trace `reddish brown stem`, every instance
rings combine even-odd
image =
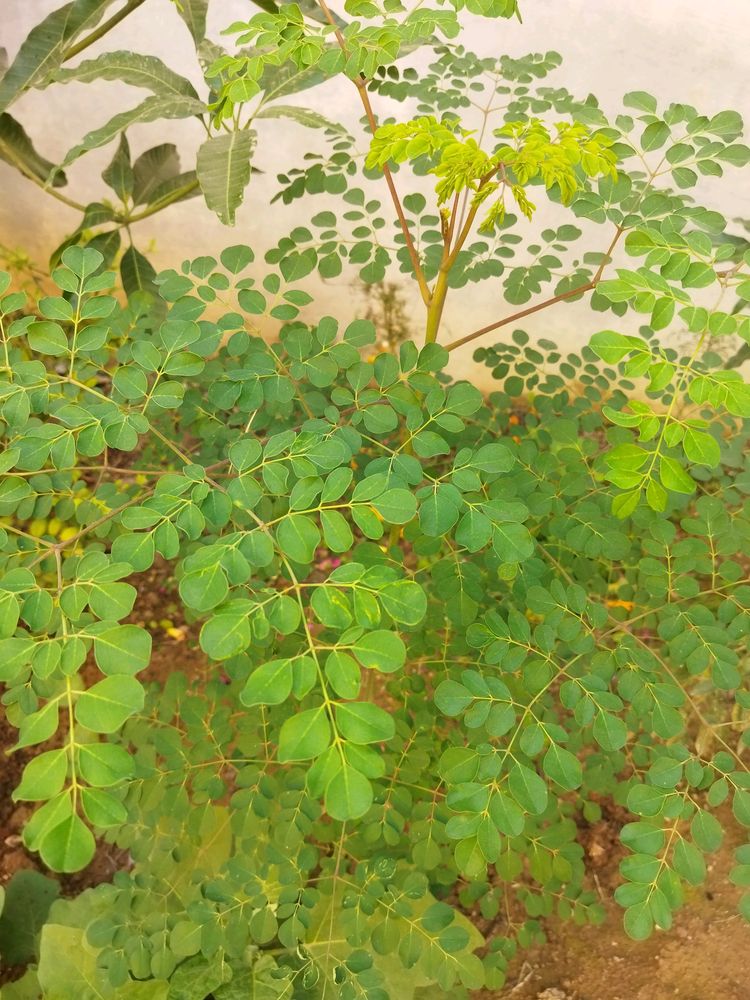
[[[447,345],[445,350],[452,351],[488,333],[540,311],[561,301],[576,297],[594,289],[600,281],[606,266],[624,230],[622,226],[618,226],[611,242],[605,253],[604,258],[593,278],[584,284],[554,296],[525,309],[512,314],[496,322],[479,329],[468,335]]]
[[[390,169],[387,164],[382,167],[383,174],[391,196],[419,288],[424,302],[429,305],[431,296],[409,228],[393,179]],[[370,130],[374,134],[378,127],[367,90],[367,82],[361,76],[353,79],[361,99]],[[334,34],[343,53],[348,56],[346,42],[342,33],[338,27],[325,0],[318,0],[319,5],[329,23],[334,29]]]

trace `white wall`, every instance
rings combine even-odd
[[[649,90],[665,102],[676,100],[692,104],[707,115],[731,107],[750,117],[747,89],[750,12],[749,0],[641,0],[630,4],[617,0],[526,0],[522,4],[524,23],[467,17],[462,43],[485,56],[557,49],[565,61],[552,79],[577,94],[596,93],[606,111],[617,113],[622,93],[636,89]],[[269,206],[278,170],[298,164],[305,149],[319,141],[315,133],[287,123],[264,122],[256,164],[266,172],[251,181],[234,230],[225,229],[197,198],[138,225],[137,236],[142,245],[154,240],[151,256],[160,267],[174,264],[186,256],[216,252],[229,243],[248,242],[261,252],[299,221],[299,206]],[[145,94],[112,82],[92,85],[71,84],[28,93],[13,108],[45,155],[58,160],[85,132],[108,119],[113,110],[135,105]],[[77,220],[77,214],[46,196],[6,165],[0,162],[0,242],[26,249],[41,262]],[[86,58],[115,47],[153,53],[201,86],[191,38],[167,0],[149,0],[86,54]],[[509,313],[497,283],[453,294],[445,314],[446,339],[453,339]],[[571,347],[584,342],[603,322],[583,304],[558,306],[529,319],[524,326],[532,335],[552,337]],[[59,0],[0,0],[0,43],[12,57],[31,26],[59,5]],[[724,179],[706,178],[695,192],[702,202],[732,217],[750,218],[750,187],[740,173],[730,169]],[[160,122],[133,128],[128,134],[135,153],[159,142],[174,141],[183,153],[183,165],[190,165],[203,133],[196,122]],[[288,99],[292,103],[314,107],[355,127],[361,112],[353,89],[339,81]],[[111,156],[111,149],[90,153],[69,171],[68,195],[81,200],[105,193],[99,174]],[[357,297],[346,274],[322,287],[315,287],[319,309],[346,317]],[[255,9],[245,0],[212,0],[208,36],[218,39],[222,28],[236,19],[246,19]],[[471,348],[456,353],[457,366],[464,372],[471,370]],[[591,249],[604,249],[607,237],[601,231]],[[415,299],[415,326],[421,322]],[[313,211],[327,207],[319,198]]]

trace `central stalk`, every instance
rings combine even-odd
[[[448,289],[448,271],[441,268],[431,295],[427,311],[427,319],[425,333],[425,344],[436,342]]]

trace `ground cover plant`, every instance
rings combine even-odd
[[[117,52],[74,61],[140,4],[131,0],[104,22],[104,0],[74,0],[34,29],[0,82],[2,155],[59,198],[70,163],[107,142],[115,152],[103,178],[115,196],[82,205],[82,224],[52,257],[51,286],[28,296],[1,273],[0,678],[18,752],[35,748],[14,797],[37,805],[23,838],[51,872],[74,873],[92,862],[98,837],[118,846],[124,862],[111,881],[63,901],[40,875],[9,883],[0,933],[4,961],[30,967],[2,998],[149,1000],[260,997],[410,998],[500,987],[514,951],[539,938],[541,917],[600,920],[578,829],[610,803],[628,812],[618,901],[633,939],[671,925],[691,887],[701,883],[729,816],[750,827],[746,668],[750,602],[749,389],[736,362],[749,339],[750,253],[722,216],[692,199],[698,180],[748,163],[739,114],[702,112],[631,91],[615,118],[546,79],[561,61],[555,53],[483,60],[460,48],[460,9],[491,18],[520,16],[514,0],[410,6],[349,0],[338,16],[323,3],[269,5],[231,30],[232,51],[205,40],[205,3],[176,3],[198,46],[208,97],[153,58]],[[195,193],[230,223],[250,180],[255,124],[264,112],[322,129],[331,152],[311,154],[279,175],[279,201],[295,204],[296,226],[261,260],[243,242],[157,273],[129,236],[131,224]],[[27,89],[76,80],[138,80],[154,94],[90,133],[56,166],[34,151],[26,129],[5,109]],[[212,668],[204,685],[175,667],[164,683],[148,682],[152,635],[138,620],[139,588],[156,577],[172,578]],[[345,271],[378,288],[398,335],[357,316],[344,323],[317,313],[305,278]],[[528,338],[519,325],[528,314],[587,296],[603,327],[579,355]],[[129,124],[185,114],[207,130],[194,170],[183,174],[173,147],[157,146],[133,159],[125,131]],[[358,135],[306,109],[274,101],[337,76],[364,112]],[[440,334],[445,301],[492,282],[509,306],[451,342]],[[451,351],[472,341],[497,386],[488,396],[447,374]],[[389,279],[399,272],[416,283],[424,312],[405,318]],[[750,885],[750,846],[739,848],[732,880]],[[403,114],[390,119],[376,108],[386,98],[403,103]],[[339,211],[317,207],[319,193],[338,196]],[[568,221],[545,226],[546,201]],[[682,329],[688,352],[670,346],[670,330]],[[429,51],[427,70],[409,64]]]

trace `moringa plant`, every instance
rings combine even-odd
[[[363,108],[363,136],[326,126],[331,154],[314,153],[280,175],[279,201],[295,206],[295,226],[260,262],[243,243],[161,272],[122,300],[104,248],[67,245],[50,275],[58,292],[31,301],[2,282],[0,667],[6,710],[28,762],[15,798],[37,804],[23,839],[52,872],[80,871],[104,839],[125,858],[112,882],[55,903],[28,951],[29,972],[2,996],[125,1000],[456,996],[501,984],[515,950],[541,938],[544,917],[602,920],[600,900],[589,881],[581,831],[615,806],[627,811],[618,899],[632,938],[669,928],[731,819],[749,827],[747,640],[750,629],[750,387],[711,350],[730,336],[750,340],[745,304],[750,297],[750,257],[725,235],[726,220],[687,195],[700,178],[748,161],[737,113],[709,115],[632,91],[617,119],[547,82],[557,54],[481,60],[456,44],[459,5],[350,2],[343,23],[325,5],[279,4],[236,26],[239,55],[215,55],[210,119],[228,145],[271,71],[342,80]],[[372,322],[316,315],[305,277],[334,278],[346,268],[373,285],[399,270],[417,285],[422,336],[379,354]],[[182,673],[177,644],[164,683],[147,681],[153,639],[138,617],[138,591],[172,577],[192,633],[213,667],[205,684]],[[610,322],[579,354],[564,355],[546,338],[534,344],[517,325],[528,314],[585,296]],[[480,280],[497,288],[509,310],[445,342],[444,309]],[[446,371],[452,350],[473,342],[496,387],[487,395]],[[418,44],[432,46],[433,61],[421,76],[396,62]],[[465,8],[488,17],[516,16],[514,1],[469,2]],[[676,322],[693,334],[687,355],[657,336]],[[376,114],[379,96],[417,104],[395,121]],[[126,140],[118,141],[111,177],[133,178]],[[732,879],[750,885],[750,847],[740,846]],[[0,947],[19,954],[10,916],[0,927]],[[569,219],[536,229],[547,200]],[[237,206],[243,188],[224,170],[226,206]],[[340,209],[315,211],[314,194],[337,196]],[[738,893],[740,910],[750,917],[750,893]],[[507,344],[488,336],[510,325]],[[620,248],[632,263],[613,267]]]

